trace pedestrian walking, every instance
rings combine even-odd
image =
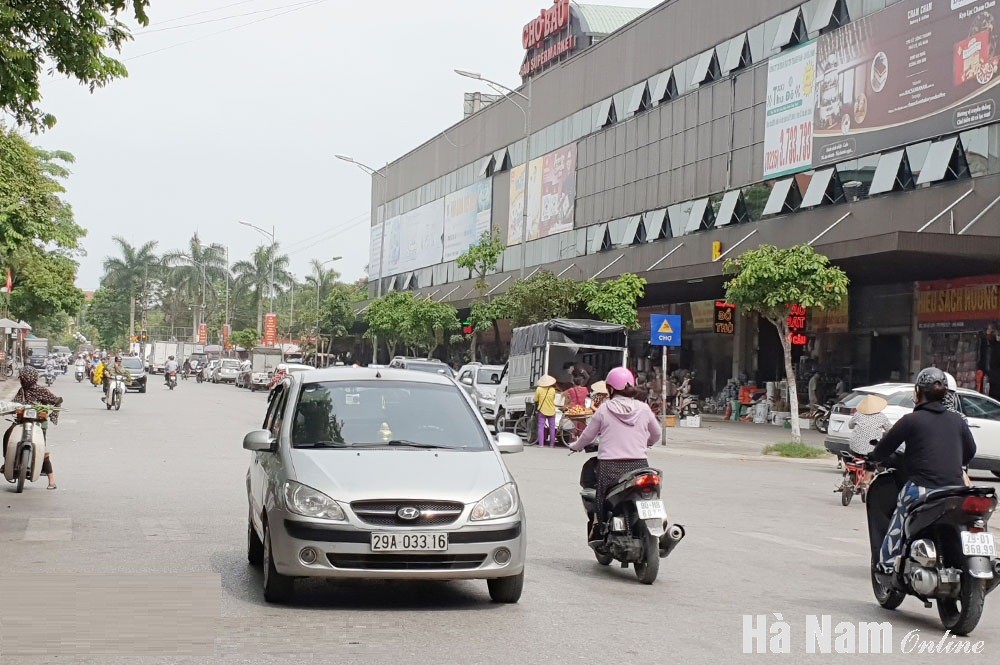
[[[547,428],[549,433],[551,446],[555,448],[557,431],[556,426],[556,398],[558,392],[555,386],[557,382],[555,378],[550,375],[545,375],[537,381],[535,397],[538,413],[538,446],[545,446],[545,433]]]

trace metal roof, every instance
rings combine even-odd
[[[606,35],[616,31],[648,11],[647,9],[599,5],[579,4],[574,1],[573,5],[579,18],[583,32],[589,34]]]

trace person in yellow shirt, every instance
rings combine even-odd
[[[555,448],[557,431],[556,426],[556,397],[558,392],[555,386],[557,382],[555,378],[549,375],[545,375],[538,380],[535,395],[535,400],[538,411],[538,446],[545,446],[545,433],[547,428],[550,436],[550,445]]]

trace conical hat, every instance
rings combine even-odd
[[[887,405],[887,401],[883,398],[876,395],[867,395],[857,407],[857,411],[865,415],[872,415],[883,412]]]
[[[591,387],[592,393],[596,393],[609,394],[605,381],[599,381],[594,383]]]
[[[558,382],[555,378],[550,375],[544,375],[538,380],[537,385],[539,387],[549,387],[553,386]]]

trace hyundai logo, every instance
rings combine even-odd
[[[414,507],[406,506],[398,509],[396,514],[401,519],[410,521],[418,519],[421,514],[420,510]]]

